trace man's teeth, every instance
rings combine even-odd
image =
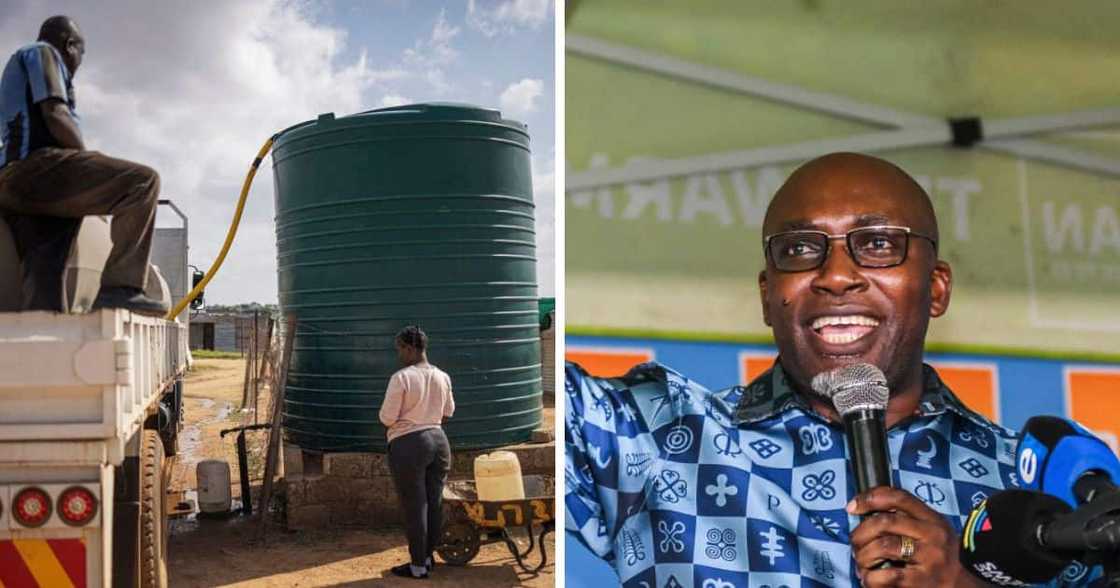
[[[823,334],[822,337],[828,342],[834,344],[845,344],[859,339],[864,336],[865,333],[831,333],[829,334]]]
[[[873,318],[860,315],[851,315],[847,316],[830,316],[817,318],[812,324],[812,328],[819,333],[826,342],[833,344],[845,344],[858,340],[871,332],[872,328],[878,326],[879,322]]]
[[[846,316],[829,316],[821,317],[813,321],[811,328],[817,330],[827,326],[864,326],[873,327],[878,326],[879,322],[875,319],[867,316],[859,315],[850,315]]]

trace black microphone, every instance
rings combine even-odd
[[[883,486],[893,487],[886,435],[885,414],[889,399],[889,390],[884,373],[874,365],[864,363],[848,365],[818,374],[812,380],[811,387],[818,394],[830,400],[840,415],[844,426],[851,468],[855,481],[857,492],[861,494],[872,488]],[[906,566],[904,561],[883,561],[876,565],[876,569]]]
[[[1024,487],[1059,497],[1072,506],[1093,501],[1103,496],[1113,496],[1120,492],[1115,482],[1120,482],[1120,460],[1105,443],[1073,421],[1051,416],[1037,416],[1029,419],[1021,431],[1016,454],[1017,471]]]
[[[1073,487],[1074,495],[1080,502],[1089,503],[1102,496],[1113,496],[1120,493],[1120,486],[1114,483],[1110,475],[1099,470],[1091,470],[1080,475]]]
[[[1077,554],[1054,549],[1045,543],[1045,536],[1056,519],[1071,512],[1071,507],[1058,498],[1037,492],[1014,489],[995,493],[979,504],[970,514],[963,528],[959,553],[960,562],[970,573],[990,583],[1003,586],[1021,586],[1046,582],[1054,578],[1073,561]]]
[[[881,370],[871,364],[852,364],[827,372],[822,372],[813,378],[811,385],[816,393],[831,400],[842,419],[846,434],[851,466],[858,492],[862,493],[872,488],[882,486],[893,487],[886,436],[885,413],[889,398],[889,391],[885,376]]]

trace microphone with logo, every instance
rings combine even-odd
[[[970,513],[962,531],[959,558],[961,564],[975,576],[997,585],[1016,586],[1048,582],[1065,570],[1076,560],[1083,562],[1079,567],[1084,575],[1088,570],[1085,564],[1103,564],[1104,583],[1095,585],[1120,586],[1120,576],[1113,571],[1120,554],[1120,500],[1105,498],[1074,510],[1061,499],[1035,491],[1010,489],[995,493],[979,505]]]
[[[1028,420],[1021,432],[1016,454],[1017,472],[1024,487],[1056,497],[1075,508],[1074,512],[1051,525],[1043,539],[1052,548],[1077,553],[1077,559],[1084,564],[1100,564],[1110,586],[1120,586],[1120,489],[1115,482],[1120,481],[1120,460],[1105,443],[1076,422],[1054,416],[1037,416]]]
[[[1060,499],[1037,492],[1014,489],[995,493],[979,504],[970,514],[962,531],[959,558],[962,565],[974,575],[990,583],[1002,586],[1022,586],[1047,582],[1053,579],[1072,562],[1077,553],[1055,551],[1044,544],[1045,532],[1057,517],[1069,513],[1072,509]]]
[[[1120,481],[1120,461],[1104,442],[1073,421],[1051,416],[1037,416],[1029,419],[1021,432],[1016,457],[1018,474],[1024,488],[1035,490],[1060,498],[1073,507],[1096,500],[1101,497],[1120,494],[1116,483]]]

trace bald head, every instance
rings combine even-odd
[[[883,159],[856,153],[833,153],[812,160],[799,167],[778,190],[768,207],[763,226],[763,233],[767,235],[814,222],[812,218],[801,218],[806,210],[812,210],[816,203],[824,204],[828,200],[841,200],[851,203],[887,200],[908,212],[908,224],[916,231],[923,232],[937,239],[938,233],[936,217],[929,196],[915,180],[899,167]]]
[[[76,23],[69,17],[62,15],[56,15],[47,19],[42,23],[39,33],[38,40],[46,42],[60,48],[64,46],[65,42],[74,36],[79,34]]]
[[[82,61],[85,50],[84,39],[75,22],[69,17],[62,15],[56,15],[45,20],[40,27],[38,40],[49,44],[58,50],[71,74],[75,73]]]

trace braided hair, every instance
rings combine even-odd
[[[396,335],[395,340],[406,346],[411,347],[420,351],[425,351],[427,347],[428,339],[427,335],[416,325],[410,325],[401,329]]]

